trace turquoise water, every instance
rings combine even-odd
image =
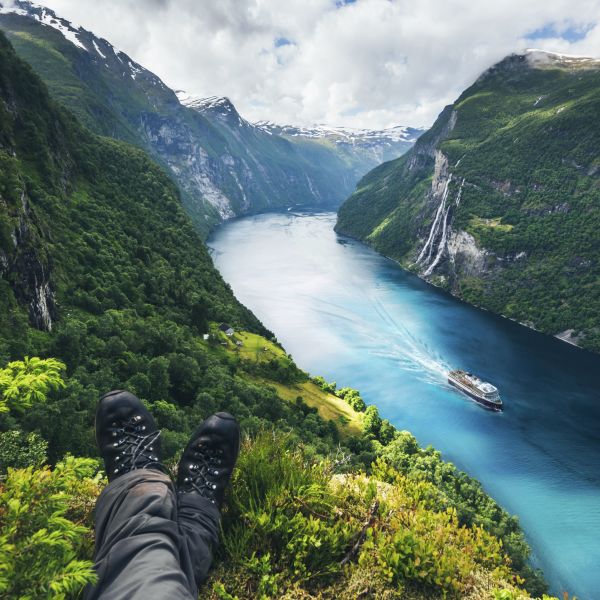
[[[219,228],[209,241],[215,262],[234,292],[276,335],[302,368],[345,386],[358,388],[367,402],[377,404],[382,414],[398,427],[412,431],[423,445],[430,444],[443,452],[445,458],[481,481],[488,492],[511,512],[518,515],[534,551],[534,562],[543,569],[554,593],[566,590],[584,600],[600,599],[600,358],[465,304],[428,285],[361,244],[334,234],[334,213],[271,213],[235,220]],[[486,411],[448,386],[444,375],[451,367],[471,370],[498,386],[506,408],[502,414]]]

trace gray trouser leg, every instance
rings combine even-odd
[[[212,554],[211,549],[217,545],[220,520],[220,511],[212,502],[193,493],[178,495],[178,522],[182,545],[186,549],[181,555],[181,565],[186,573],[193,573],[194,584],[193,589],[196,596],[199,585],[205,580],[212,563]]]
[[[205,578],[212,561],[211,547],[218,540],[219,510],[204,498],[182,498],[179,520],[176,495],[170,478],[159,470],[141,469],[124,474],[109,484],[101,494],[96,504],[96,548],[95,559],[99,582],[86,593],[87,600],[126,600],[192,599],[196,597],[199,583]]]

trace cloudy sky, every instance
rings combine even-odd
[[[162,0],[37,0],[62,16],[106,39],[162,78],[169,86],[202,96],[227,95],[248,120],[268,119],[281,123],[302,124],[320,123],[358,127],[381,128],[397,124],[429,125],[446,103],[452,102],[483,70],[507,54],[531,47],[576,54],[600,56],[600,0]]]

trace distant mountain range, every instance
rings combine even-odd
[[[422,135],[409,153],[370,172],[339,211],[337,230],[365,241],[429,281],[470,302],[592,350],[600,351],[600,119],[600,60],[531,50],[509,56],[488,70],[451,105],[445,108],[431,129]]]
[[[18,1],[0,6],[0,24],[17,51],[43,79],[56,99],[67,107],[88,127],[98,133],[127,141],[144,149],[169,170],[181,190],[183,202],[201,233],[206,234],[213,225],[226,218],[271,208],[305,205],[336,207],[351,193],[360,177],[383,160],[395,158],[411,147],[421,130],[400,128],[376,132],[321,128],[307,129],[250,123],[241,117],[231,102],[225,98],[191,99],[180,93],[179,97],[155,75],[105,40],[82,28],[77,28],[48,9],[29,2]]]
[[[333,127],[325,125],[315,125],[311,127],[305,127],[290,125],[281,125],[265,120],[250,123],[238,116],[238,125],[252,125],[272,135],[287,138],[290,142],[305,141],[320,141],[333,143],[337,150],[351,159],[363,156],[365,161],[369,162],[369,157],[377,164],[396,158],[408,150],[424,130],[417,128],[398,126],[380,130],[374,130],[343,127]],[[207,116],[230,120],[234,125],[236,118],[236,109],[228,98],[215,96],[207,97],[195,97],[183,91],[177,91],[176,93],[182,104],[191,108]]]

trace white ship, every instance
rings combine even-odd
[[[503,410],[503,404],[497,388],[493,385],[487,382],[482,381],[480,378],[473,374],[462,370],[455,370],[448,373],[448,382],[474,400],[479,404],[490,410],[499,411]]]

